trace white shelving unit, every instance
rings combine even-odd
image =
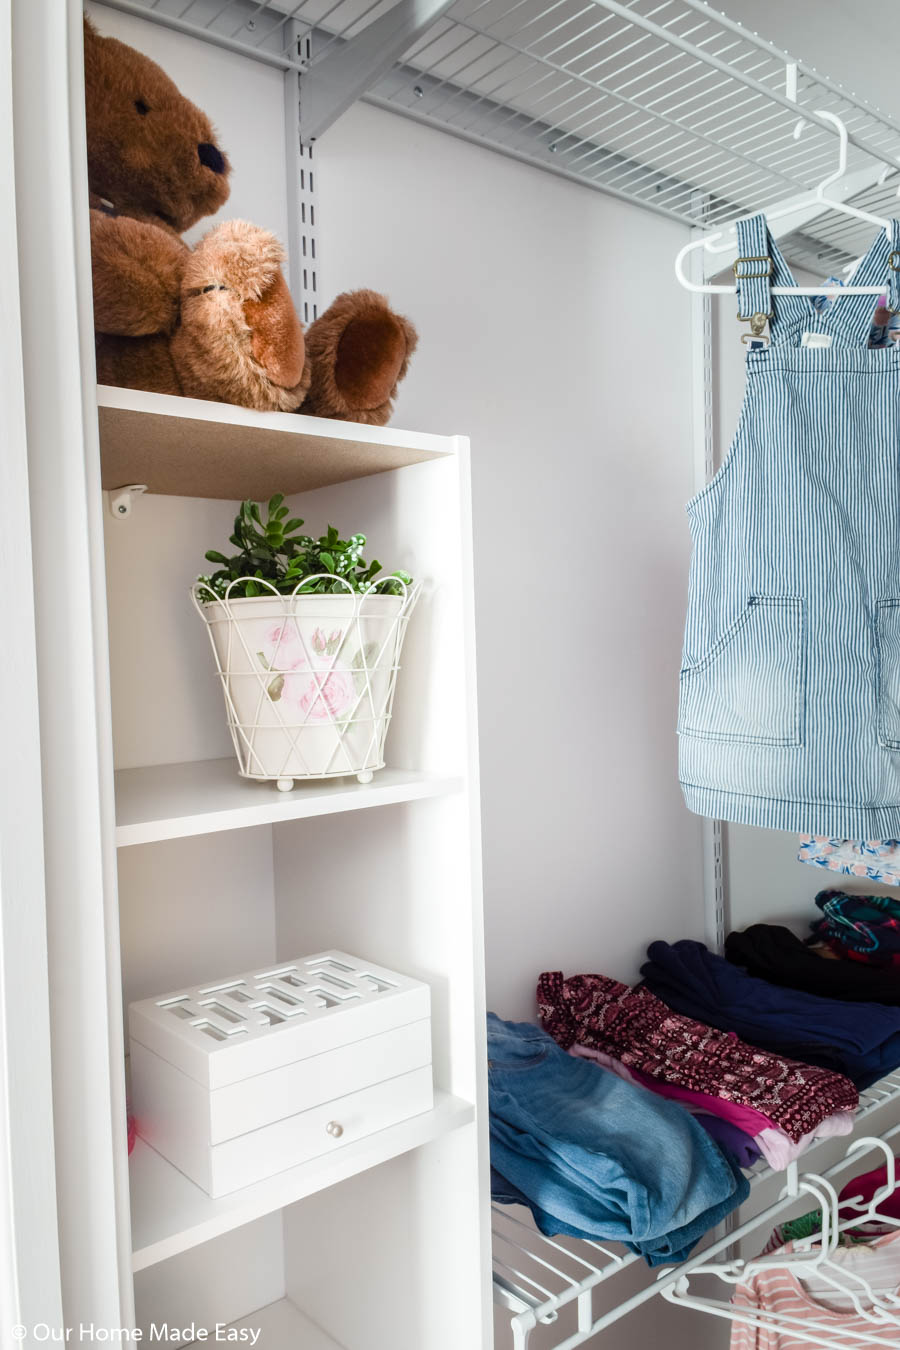
[[[466,441],[280,415],[118,390],[99,391],[101,481],[112,488],[140,480],[149,489],[124,520],[105,512],[113,740],[117,759],[115,842],[118,848],[122,1002],[183,983],[336,945],[428,981],[434,994],[435,1109],[219,1200],[212,1200],[140,1139],[130,1160],[130,1230],[120,1232],[135,1278],[136,1324],[200,1322],[239,1287],[243,1313],[270,1303],[271,1264],[255,1279],[248,1276],[263,1249],[284,1273],[280,1294],[292,1301],[276,1301],[270,1337],[303,1314],[349,1348],[415,1344],[422,1293],[408,1283],[402,1260],[363,1259],[352,1275],[356,1288],[393,1289],[393,1302],[360,1333],[336,1296],[335,1243],[360,1207],[359,1179],[389,1223],[405,1230],[438,1261],[451,1240],[468,1248],[457,1311],[446,1332],[446,1347],[480,1342],[486,1286],[478,1235],[487,1233],[479,1180],[483,1153],[483,1010],[468,508],[468,451]],[[397,560],[426,585],[408,637],[387,750],[389,767],[363,787],[353,779],[299,783],[291,794],[238,778],[234,757],[224,756],[224,716],[201,626],[191,612],[186,591],[207,547],[223,545],[235,510],[234,489],[258,499],[287,486],[289,507],[317,532],[328,522],[365,530],[378,557]],[[320,1200],[313,1247],[306,1237],[305,1202]]]
[[[428,1350],[487,1344],[490,1310],[482,932],[468,443],[463,439],[320,421],[126,391],[85,388],[86,452],[82,495],[60,467],[56,488],[66,517],[81,516],[90,549],[105,560],[71,604],[96,615],[97,647],[87,623],[67,632],[64,663],[70,679],[82,660],[94,667],[81,687],[96,707],[99,777],[75,755],[59,857],[88,840],[103,865],[102,895],[70,874],[70,905],[48,908],[52,943],[67,924],[79,950],[56,975],[56,999],[76,993],[89,966],[94,1018],[57,1020],[54,1053],[67,1063],[66,1036],[80,1071],[56,1084],[55,1105],[86,1144],[79,1157],[56,1146],[60,1193],[85,1194],[85,1174],[91,1175],[90,1249],[61,1227],[62,1261],[70,1283],[66,1318],[116,1326],[243,1324],[264,1330],[264,1345],[419,1350],[430,1290],[448,1264],[454,1268],[455,1298]],[[434,1108],[222,1199],[212,1200],[141,1139],[127,1159],[123,1012],[129,1001],[181,985],[337,946],[427,982],[432,990]],[[372,554],[410,570],[425,585],[404,649],[384,770],[364,787],[351,778],[299,783],[291,793],[238,778],[207,640],[187,594],[208,547],[225,545],[240,494],[262,499],[276,489],[317,534],[329,522],[368,533]],[[148,487],[126,518],[116,518],[101,502],[101,490],[138,482]],[[91,1035],[98,1091],[85,1089],[84,1038]],[[56,671],[60,658],[38,640],[38,656]],[[408,1279],[411,1260],[431,1266],[416,1283]],[[61,757],[65,736],[76,722],[55,728]]]
[[[51,1047],[55,1141],[32,1131],[40,1203],[17,1225],[18,1284],[35,1295],[22,1320],[37,1323],[62,1307],[67,1326],[191,1328],[229,1322],[262,1327],[271,1349],[420,1350],[435,1291],[453,1267],[454,1299],[429,1338],[429,1350],[489,1344],[491,1319],[483,955],[469,452],[466,439],[270,413],[94,385],[79,6],[16,2],[17,155],[52,141],[57,173],[19,173],[16,182],[27,443],[15,441],[16,491],[2,505],[14,525],[32,524],[18,545],[20,559],[33,552],[35,613],[16,614],[17,667],[31,655],[40,685],[41,739],[21,721],[29,768],[43,755],[43,839],[32,807],[21,847],[51,860],[44,888],[48,940],[35,959],[49,968],[50,1010],[41,1040],[41,987],[14,1027],[17,1062],[29,1059],[34,1083],[15,1100],[49,1101]],[[434,1108],[215,1202],[142,1141],[126,1153],[127,1004],[176,987],[333,948],[352,952],[430,985]],[[263,500],[277,490],[316,535],[330,523],[368,534],[368,556],[410,571],[424,586],[404,647],[383,770],[365,787],[348,779],[301,783],[290,793],[239,779],[206,633],[188,596],[209,547],[225,547],[240,498]],[[137,484],[146,488],[123,517],[113,516],[102,493]],[[27,936],[5,888],[0,936]],[[31,320],[54,314],[50,347]],[[58,1278],[46,1255],[59,1250]]]

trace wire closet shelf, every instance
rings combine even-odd
[[[510,1313],[514,1350],[528,1350],[533,1332],[542,1325],[540,1345],[555,1350],[574,1350],[657,1295],[678,1285],[685,1275],[719,1255],[721,1259],[737,1241],[760,1230],[765,1234],[796,1204],[799,1169],[814,1170],[815,1162],[830,1140],[810,1148],[785,1174],[787,1186],[793,1193],[769,1205],[679,1265],[665,1268],[656,1281],[639,1283],[638,1278],[617,1280],[603,1311],[594,1291],[633,1266],[644,1271],[638,1256],[612,1243],[544,1237],[536,1231],[526,1211],[494,1204],[492,1208],[494,1301]],[[900,1103],[900,1070],[896,1070],[861,1094],[854,1140],[869,1135],[865,1123],[883,1107]],[[843,1158],[823,1175],[849,1177],[876,1164],[857,1154]],[[763,1183],[779,1175],[762,1163],[750,1175],[752,1193],[745,1206],[752,1207]],[[900,1130],[893,1120],[885,1133],[894,1137]],[[624,1283],[635,1284],[635,1292],[622,1295]]]

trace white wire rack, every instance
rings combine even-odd
[[[494,1301],[509,1312],[515,1350],[527,1350],[533,1332],[543,1326],[541,1345],[558,1350],[572,1350],[651,1299],[697,1265],[701,1266],[759,1228],[771,1228],[797,1200],[790,1196],[773,1203],[678,1266],[669,1268],[659,1280],[645,1284],[624,1298],[610,1300],[605,1312],[595,1306],[596,1291],[621,1272],[637,1265],[641,1259],[615,1244],[545,1237],[537,1232],[525,1210],[493,1205],[494,1271]],[[900,1104],[900,1069],[862,1093],[854,1137],[869,1133],[863,1126],[875,1112],[891,1104]],[[751,1206],[754,1191],[776,1174],[765,1164],[751,1172]],[[823,1144],[811,1147],[801,1160],[803,1170],[811,1169]],[[846,1170],[853,1162],[841,1161],[832,1171]],[[887,1128],[896,1128],[896,1116]]]
[[[273,0],[268,3],[261,0],[101,0],[109,7],[141,17],[279,68],[303,71],[322,58],[333,45],[350,40],[394,5],[395,0]],[[314,32],[318,37],[314,45],[311,40]]]
[[[799,141],[793,136],[800,111],[826,107],[842,117],[851,135],[849,170],[896,170],[900,151],[900,126],[883,113],[698,0],[459,0],[370,92],[371,100],[680,220],[713,225],[750,210],[763,209],[811,187],[827,172],[835,157],[834,137],[823,127],[809,125]],[[789,245],[796,261],[811,260],[817,267],[855,255],[861,248],[858,225],[831,220]],[[866,199],[890,203],[896,192],[896,177],[879,187],[874,181]]]

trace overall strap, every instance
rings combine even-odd
[[[887,295],[887,308],[894,313],[900,311],[900,222],[895,219],[890,222],[890,235],[881,229],[868,252],[862,259],[849,279],[847,285],[873,285],[885,284]],[[876,306],[876,297],[863,295],[838,298],[825,318],[825,328],[839,335],[850,345],[867,345]]]
[[[754,316],[768,316],[772,343],[783,340],[813,313],[808,297],[791,295],[773,296],[771,289],[774,285],[793,287],[796,283],[780,251],[770,235],[764,213],[737,220],[736,227],[739,255],[733,266],[738,304],[737,315],[740,320],[753,320]]]

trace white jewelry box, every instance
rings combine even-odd
[[[430,993],[428,985],[339,951],[327,951],[129,1005],[132,1109],[138,1134],[212,1197],[221,1196],[432,1108]]]

